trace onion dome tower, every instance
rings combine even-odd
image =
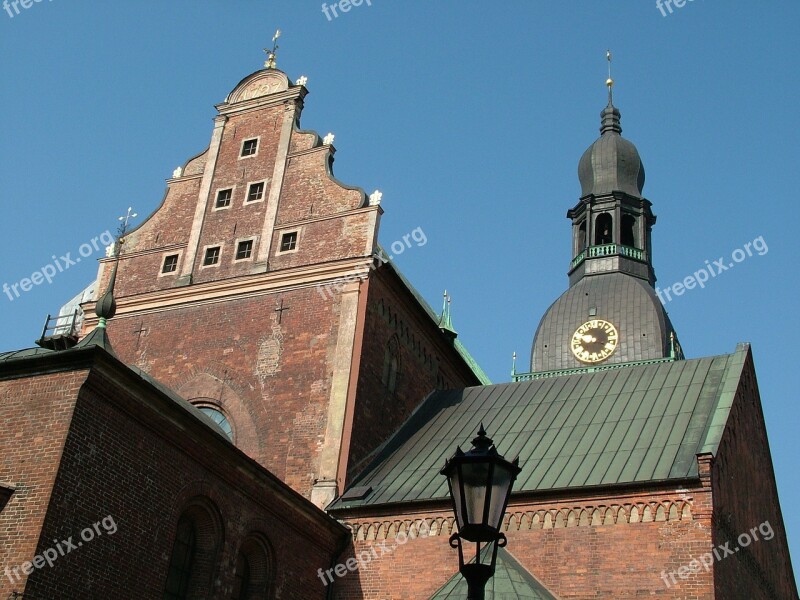
[[[652,263],[651,234],[656,218],[651,209],[651,202],[642,196],[645,177],[644,167],[636,147],[622,136],[620,111],[614,106],[609,52],[608,104],[601,113],[600,137],[585,151],[579,162],[578,173],[582,190],[579,202],[566,213],[572,224],[572,258],[569,269],[569,289],[550,307],[541,321],[534,338],[531,357],[531,372],[541,372],[658,359],[681,358],[673,327],[653,287],[656,279]]]

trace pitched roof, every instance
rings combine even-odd
[[[459,445],[467,445],[482,422],[501,454],[510,459],[519,455],[522,471],[514,486],[515,492],[581,488],[591,486],[653,482],[698,477],[696,454],[716,452],[750,346],[741,343],[734,354],[706,358],[626,367],[601,372],[574,374],[530,381],[433,392],[377,453],[375,459],[350,486],[373,490],[361,499],[336,500],[329,509],[448,498],[446,480],[438,472]]]
[[[559,600],[554,596],[504,548],[499,548],[494,575],[486,585],[485,594],[486,600]],[[457,572],[449,581],[432,596],[429,600],[460,600],[467,597],[467,581]],[[488,546],[482,552],[485,556],[492,546]]]

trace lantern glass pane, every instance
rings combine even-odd
[[[494,529],[499,530],[503,517],[506,499],[509,493],[512,481],[512,472],[505,464],[496,464],[494,468],[489,512],[487,525]]]
[[[464,516],[462,513],[462,483],[460,466],[456,466],[455,468],[452,468],[449,474],[449,479],[450,489],[454,505],[456,519],[459,529],[462,529],[464,524],[463,520]]]
[[[483,520],[487,489],[489,483],[489,463],[483,462],[466,462],[462,468],[464,491],[466,502],[467,514],[465,518],[467,524],[481,524]]]

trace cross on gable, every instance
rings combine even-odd
[[[132,332],[137,335],[136,349],[138,350],[141,339],[144,336],[149,332],[149,329],[143,327],[143,322],[140,322],[138,329]]]

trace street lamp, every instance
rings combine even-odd
[[[510,462],[500,455],[481,424],[477,437],[472,440],[473,448],[465,453],[458,447],[453,457],[448,460],[440,473],[447,477],[458,529],[450,538],[450,545],[459,551],[459,570],[468,583],[468,600],[484,600],[485,583],[494,575],[498,547],[504,547],[508,541],[500,529],[509,498],[513,482],[521,470],[518,465],[519,457]],[[464,563],[463,541],[475,543],[475,562]],[[480,552],[484,549],[491,544],[491,552]]]

